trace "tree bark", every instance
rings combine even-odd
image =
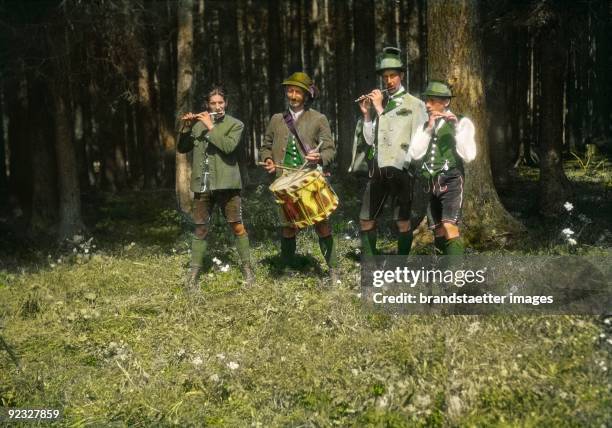
[[[270,112],[275,113],[284,109],[284,103],[283,92],[278,90],[283,78],[283,63],[284,37],[281,32],[280,4],[279,0],[268,0],[268,27],[269,57],[268,90],[269,94],[268,97],[270,105]]]
[[[26,75],[22,68],[18,79],[9,79],[5,81],[5,88],[7,111],[7,115],[9,119],[8,128],[8,137],[10,174],[8,182],[10,199],[14,216],[29,219],[31,212],[32,176],[32,165],[30,141],[28,133],[29,125],[27,87]],[[16,66],[22,67],[22,63]]]
[[[29,133],[31,148],[32,176],[32,189],[31,200],[32,212],[29,223],[29,232],[34,236],[52,229],[52,225],[57,221],[58,209],[58,200],[57,165],[54,147],[49,142],[54,140],[53,129],[49,120],[42,120],[34,127],[29,128]],[[29,103],[29,117],[45,117],[49,110],[48,93],[45,83],[28,74],[28,99],[34,101]]]
[[[336,2],[335,20],[335,24],[336,31],[335,35],[336,45],[335,60],[337,100],[337,119],[338,123],[337,132],[337,161],[339,165],[339,170],[342,174],[346,174],[350,165],[352,154],[353,135],[356,122],[355,117],[354,104],[351,98],[354,91],[352,84],[355,80],[353,76],[353,70],[350,59],[352,55],[351,46],[351,26],[350,11],[348,2]]]
[[[53,100],[55,116],[55,129],[56,151],[60,197],[59,202],[59,213],[60,221],[58,233],[59,240],[69,238],[85,229],[81,217],[81,209],[80,190],[72,132],[69,108],[69,102],[65,99],[67,95],[56,89],[53,94]]]
[[[428,70],[430,79],[449,81],[453,88],[454,98],[451,107],[455,113],[463,114],[474,122],[476,128],[477,158],[466,166],[466,177],[463,215],[465,223],[463,234],[468,240],[474,243],[494,240],[504,235],[519,233],[525,231],[524,227],[509,214],[502,205],[493,184],[490,164],[489,147],[486,139],[489,122],[484,94],[482,47],[478,33],[480,25],[478,2],[474,0],[459,0],[455,1],[429,0],[427,17],[428,39]]]
[[[177,47],[177,82],[176,105],[177,120],[176,125],[177,132],[180,130],[181,124],[177,119],[183,114],[191,111],[193,102],[192,95],[193,69],[193,20],[192,16],[193,0],[180,0],[178,4],[177,17],[178,24]],[[176,152],[176,181],[175,186],[179,208],[183,213],[191,214],[191,204],[190,185],[191,167],[188,161],[187,155]]]
[[[375,37],[374,4],[372,0],[356,0],[354,4],[353,16],[354,20],[353,35],[355,46],[353,61],[355,73],[355,94],[362,94],[369,93],[373,88],[377,87],[377,77],[375,67],[376,54],[375,47]]]
[[[571,186],[564,172],[562,157],[563,129],[563,101],[566,58],[564,40],[559,16],[554,13],[549,24],[541,28],[537,37],[541,70],[541,115],[542,119],[539,128],[540,154],[539,211],[546,216],[555,216],[563,211],[563,203],[569,199],[571,192]]]

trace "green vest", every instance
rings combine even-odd
[[[303,164],[303,160],[296,143],[296,140],[293,134],[290,134],[288,138],[286,153],[283,161],[283,165],[286,166],[295,168],[299,167]]]
[[[459,168],[463,173],[463,161],[456,151],[455,128],[447,122],[445,122],[435,133],[430,140],[428,148],[423,161],[423,174],[427,177],[435,176],[444,171],[447,171],[453,168]]]

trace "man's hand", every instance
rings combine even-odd
[[[265,163],[264,167],[267,172],[269,173],[273,173],[276,171],[276,167],[273,160],[271,158],[267,158],[264,162]]]
[[[366,122],[370,121],[370,115],[369,111],[370,107],[372,104],[372,102],[370,98],[366,96],[358,103],[359,105],[360,110]]]
[[[306,160],[311,163],[318,163],[322,160],[321,155],[318,151],[312,151],[305,155]]]
[[[380,89],[374,89],[371,93],[367,94],[368,99],[371,99],[372,103],[378,114],[382,113],[384,109],[382,105],[384,97]]]
[[[196,119],[203,123],[207,128],[210,132],[214,126],[213,120],[212,119],[208,112],[201,112],[203,113],[199,113],[196,115]]]

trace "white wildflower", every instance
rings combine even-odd
[[[218,354],[217,353],[216,357],[221,360],[223,360],[227,357],[222,353]]]
[[[239,364],[235,362],[229,362],[227,365],[228,368],[232,370],[235,370],[239,368]]]
[[[612,319],[610,318],[606,318],[604,321],[604,322],[606,325],[610,325],[612,323]]]
[[[215,256],[212,260],[213,262],[214,263],[219,266],[222,264],[222,261],[216,257]]]
[[[85,254],[89,253],[89,248],[85,248],[84,251]]]
[[[572,211],[574,207],[573,204],[567,201],[566,201],[564,205],[564,208],[569,212],[571,212]]]
[[[229,269],[229,264],[225,264],[227,265],[220,267],[220,270],[223,272],[227,272]]]
[[[612,345],[612,338],[608,338],[607,341],[608,344]]]
[[[604,333],[602,333],[598,336],[602,339],[604,339],[606,336],[606,334]]]
[[[568,237],[574,234],[574,230],[573,232],[570,228],[566,228],[562,230],[562,233],[567,237]]]
[[[219,382],[220,378],[218,374],[214,374],[212,375],[211,375],[209,379],[213,382]]]
[[[192,364],[195,366],[198,366],[202,364],[203,362],[202,358],[199,355],[192,360]]]
[[[345,241],[346,240],[350,240],[351,239],[350,234],[349,236],[348,234],[344,236]]]
[[[576,240],[572,238],[568,238],[567,240],[568,244],[573,246],[577,244],[577,241]]]

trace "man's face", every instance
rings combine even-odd
[[[390,94],[393,94],[398,91],[401,85],[403,77],[404,77],[404,73],[396,70],[384,70],[381,75],[382,80],[385,87]]]
[[[287,85],[285,90],[286,92],[286,96],[288,100],[290,108],[295,111],[300,111],[304,107],[305,99],[305,93],[303,89],[299,87],[291,85]]]
[[[427,96],[425,102],[426,108],[428,113],[435,112],[444,112],[449,104],[450,102],[448,98],[437,97]]]
[[[208,105],[208,109],[211,114],[213,112],[218,113],[223,113],[216,117],[218,117],[222,116],[225,110],[226,104],[225,100],[221,95],[215,94],[217,95],[213,95],[209,98]]]

